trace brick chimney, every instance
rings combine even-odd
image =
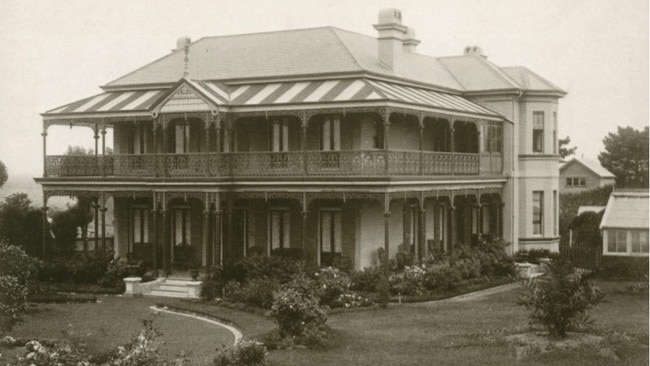
[[[407,29],[402,23],[401,16],[401,12],[397,9],[392,8],[380,10],[378,16],[378,24],[373,26],[378,32],[378,52],[379,60],[393,71],[399,71],[401,55],[403,52],[403,45],[404,39]]]

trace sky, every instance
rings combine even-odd
[[[6,164],[10,177],[17,175],[41,176],[42,172],[42,120],[40,113],[101,92],[100,86],[167,54],[174,48],[179,37],[188,36],[194,41],[202,37],[328,26],[332,26],[376,37],[377,12],[381,9],[392,7],[401,9],[403,24],[414,28],[421,42],[417,52],[434,56],[460,55],[467,45],[479,45],[490,60],[500,66],[524,65],[568,92],[559,105],[559,137],[569,136],[579,156],[594,159],[603,148],[602,139],[619,126],[632,126],[638,130],[648,125],[649,106],[648,87],[648,0],[428,0],[394,1],[374,0],[323,1],[312,0],[164,1],[103,0],[19,1],[0,0],[0,160]],[[94,146],[92,132],[88,128],[55,126],[48,129],[47,154],[62,154],[68,145]]]

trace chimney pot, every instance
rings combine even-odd
[[[405,38],[403,42],[404,50],[409,53],[415,53],[416,51],[417,46],[420,42],[420,40],[417,40],[414,28],[408,27],[406,33]]]
[[[179,50],[183,49],[191,43],[191,39],[189,37],[185,36],[184,36],[177,39],[176,46],[177,46],[175,50]]]

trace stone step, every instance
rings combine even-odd
[[[179,285],[186,286],[184,285],[195,283],[195,282],[190,280],[184,279],[175,279],[169,278],[165,280],[164,284],[169,285]]]
[[[154,290],[161,290],[173,292],[180,292],[187,293],[187,287],[183,285],[170,285],[165,283],[157,286]]]
[[[178,292],[172,291],[158,290],[158,289],[145,294],[147,296],[169,297],[176,298],[188,298],[188,293],[186,292]]]

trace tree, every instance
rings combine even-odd
[[[642,130],[636,130],[631,127],[619,127],[617,133],[609,133],[603,140],[605,151],[601,152],[598,157],[601,165],[607,169],[615,175],[617,180],[617,185],[631,187],[648,187],[648,166],[649,140],[649,130],[647,126]]]
[[[15,245],[19,246],[30,256],[36,257],[42,255],[43,225],[43,214],[40,208],[32,206],[27,194],[23,193],[15,193],[5,198],[5,202],[0,203],[0,237]],[[47,246],[49,244],[50,236],[48,234],[45,238]],[[46,224],[45,231],[49,234],[50,229],[48,224]]]
[[[559,153],[562,159],[570,155],[574,155],[577,148],[576,146],[570,147],[568,147],[571,141],[569,136],[568,136],[563,139],[558,139],[559,149]]]
[[[52,216],[52,230],[54,237],[53,244],[54,242],[54,250],[57,254],[66,256],[74,252],[76,243],[78,222],[76,215],[70,208],[68,210],[57,212]]]
[[[5,165],[1,160],[0,163],[0,187],[2,187],[7,180],[8,179],[8,175],[7,170]]]

